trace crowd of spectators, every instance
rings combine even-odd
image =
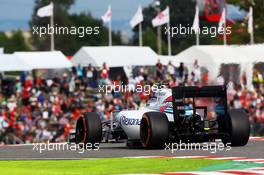
[[[198,62],[194,63],[192,70],[188,70],[182,62],[177,68],[170,61],[168,65],[163,65],[159,60],[155,67],[136,67],[134,73],[124,81],[120,75],[110,79],[110,71],[105,63],[99,70],[90,65],[84,68],[79,66],[60,75],[55,75],[52,79],[35,76],[24,73],[12,83],[5,83],[1,77],[0,100],[0,144],[29,143],[49,140],[53,142],[57,142],[66,141],[70,131],[74,128],[75,122],[81,113],[95,111],[104,119],[108,119],[112,111],[127,109],[136,109],[145,106],[150,95],[144,92],[136,93],[131,91],[121,92],[103,93],[98,90],[99,85],[117,84],[121,85],[126,81],[129,87],[139,85],[151,85],[161,82],[167,83],[171,86],[190,85],[206,85],[209,83],[208,76],[209,72],[205,69],[200,67]],[[254,89],[248,90],[244,85],[237,85],[231,82],[225,82],[224,78],[219,76],[216,82],[219,84],[228,84],[228,101],[231,107],[238,108],[245,108],[250,115],[251,127],[253,135],[264,135],[264,93],[263,82],[261,73],[254,71]]]

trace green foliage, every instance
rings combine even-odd
[[[240,8],[248,12],[251,5],[253,7],[254,25],[254,35],[255,43],[263,43],[264,41],[264,14],[263,16],[264,8],[264,0],[243,0],[237,1],[239,0],[233,0],[233,4],[234,3],[240,6]],[[250,37],[248,33],[247,32],[247,22],[242,22],[239,24],[244,31],[237,36],[235,37],[241,37],[240,41],[239,39],[236,41],[243,43],[244,43],[246,39],[247,42],[245,43],[249,43],[250,39]]]
[[[108,45],[108,28],[104,26],[102,21],[98,19],[94,19],[91,15],[92,14],[88,14],[81,13],[81,14],[76,15],[78,14],[71,15],[69,18],[71,22],[72,20],[72,26],[78,27],[87,26],[95,27],[96,26],[100,27],[100,34],[98,35],[86,35],[83,37],[77,36],[79,35],[69,36],[74,40],[75,44],[76,45],[72,46],[71,52],[72,53],[76,52],[76,49],[78,49],[83,46],[93,46]],[[121,43],[121,37],[119,33],[113,32],[112,31],[112,35],[113,45],[117,45]]]
[[[54,1],[53,0],[55,9],[54,13],[54,22],[56,26],[61,27],[67,27],[69,28],[74,27],[78,28],[79,27],[99,27],[100,35],[87,35],[83,36],[77,35],[66,35],[68,34],[60,35],[55,35],[55,50],[61,50],[64,54],[68,55],[72,55],[78,51],[82,46],[93,46],[108,45],[108,28],[104,26],[101,20],[93,18],[90,14],[80,13],[82,14],[69,14],[68,11],[70,7],[74,2],[74,0],[58,0]],[[30,25],[33,34],[33,26],[37,27],[46,26],[50,23],[50,18],[39,18],[36,14],[37,10],[41,7],[46,5],[50,3],[50,0],[37,0],[35,5],[34,12],[32,16],[32,20],[30,21]],[[38,50],[50,50],[50,36],[48,35],[40,38],[38,35],[33,35],[32,39],[32,43],[36,48]],[[121,44],[121,36],[119,32],[112,32],[112,39],[114,45]]]
[[[158,50],[157,47],[157,36],[152,28],[147,28],[142,37],[143,37],[143,44],[150,47],[154,50]],[[167,46],[165,42],[163,40],[162,43],[162,52],[163,54],[167,54]]]
[[[171,27],[178,27],[182,26],[190,28],[192,26],[195,13],[195,1],[191,0],[173,0],[175,1],[168,0],[164,0],[159,2],[161,2],[160,9],[163,10],[168,6],[170,7],[170,22]],[[183,35],[179,34],[172,37],[172,54],[176,54],[185,49],[191,46],[196,44],[195,34],[189,34]],[[157,15],[157,9],[151,5],[143,10],[144,15],[143,32],[145,33],[149,33],[149,28],[152,28],[151,20]],[[201,44],[210,44],[218,42],[218,38],[212,38],[209,36],[205,36],[201,35],[200,40]],[[167,54],[167,45],[163,43],[167,43],[167,37],[165,34],[165,29],[162,25],[162,31],[163,49],[162,47],[163,54]],[[144,45],[150,46],[157,52],[156,42],[156,39],[149,39],[146,41],[144,41]],[[205,22],[204,20],[200,22],[201,27],[206,26],[216,26],[217,24]],[[156,30],[153,30],[152,37],[157,38],[157,34]],[[134,37],[133,41],[135,41],[137,32]],[[148,34],[144,34],[145,37]]]
[[[171,14],[170,18],[172,27],[179,27],[179,25],[191,27],[193,22],[195,11],[195,1],[191,0],[163,0],[159,2],[161,2],[160,9],[162,10],[169,6]],[[264,0],[227,0],[227,3],[237,5],[243,10],[248,11],[249,7],[253,5],[254,11],[254,17],[255,43],[264,43],[264,14],[263,16],[264,8]],[[247,23],[244,21],[238,21],[232,26],[232,35],[228,36],[228,44],[248,44],[250,40],[250,36],[247,32]],[[195,44],[195,35],[176,35],[172,40],[172,49],[174,55],[185,49]],[[143,24],[143,33],[150,33],[149,28],[152,28],[151,20],[156,16],[157,12],[155,8],[151,5],[143,10],[145,20]],[[221,36],[213,37],[208,36],[210,35],[200,35],[200,44],[222,44],[223,42]],[[200,27],[217,27],[218,23],[207,22],[200,19]],[[158,50],[155,43],[157,39],[152,39],[149,38],[144,44],[152,47],[156,51]],[[167,38],[164,34],[165,31],[163,27],[163,35],[162,37],[164,42],[167,43]],[[135,34],[133,39],[134,43],[137,41],[137,30],[134,30]],[[152,37],[157,38],[156,30],[153,30]],[[144,34],[145,37],[148,34]]]
[[[232,26],[232,35],[229,39],[229,44],[238,44],[236,43],[243,44],[248,44],[250,41],[250,37],[247,31],[247,26],[242,22],[243,23],[238,22]]]
[[[74,0],[53,0],[54,6],[54,18],[55,24],[57,24],[60,26],[69,26],[72,24],[69,18],[67,11],[69,8],[74,2]],[[40,18],[36,15],[38,9],[49,4],[50,4],[51,0],[36,0],[35,5],[33,12],[31,21],[29,23],[31,29],[31,33],[33,33],[32,27],[38,27],[47,26],[50,22],[50,17]],[[50,48],[50,36],[48,35],[45,36],[40,38],[38,35],[33,35],[32,38],[32,45],[34,45],[37,50],[49,50]],[[57,50],[58,44],[63,44],[66,46],[65,50],[70,44],[74,42],[70,37],[66,36],[55,36],[55,45]],[[62,48],[61,46],[58,48]],[[67,43],[67,45],[64,44]]]
[[[0,32],[0,47],[6,47],[6,42],[7,44],[8,39],[4,32]]]
[[[29,49],[28,45],[27,45],[24,37],[23,36],[22,31],[18,30],[19,31],[14,31],[13,30],[12,35],[9,39],[4,33],[0,33],[0,47],[3,47],[5,49],[5,53],[12,53],[16,51],[28,51]]]
[[[158,174],[166,172],[189,171],[196,171],[202,168],[210,167],[219,165],[223,167],[230,161],[226,160],[194,159],[158,158],[144,158],[140,159],[126,158],[98,158],[100,159],[68,160],[53,160],[15,161],[1,161],[0,167],[1,169],[1,174],[15,175],[19,174],[20,175],[83,175],[87,174],[100,175],[128,174]]]

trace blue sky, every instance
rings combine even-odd
[[[71,13],[88,12],[88,11],[92,13],[92,15],[98,18],[103,15],[106,10],[108,5],[111,4],[113,12],[113,28],[127,32],[131,32],[129,25],[129,21],[136,11],[140,3],[142,6],[146,6],[154,1],[152,0],[76,0],[75,4],[70,10]],[[31,17],[35,0],[0,0],[0,31],[6,31],[13,30],[19,28],[24,30],[28,30],[28,22]],[[239,12],[237,7],[229,6],[228,14],[234,17],[237,16]]]

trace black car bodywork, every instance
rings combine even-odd
[[[157,112],[149,112],[144,115],[141,122],[140,131],[141,140],[143,147],[147,148],[158,147],[162,147],[164,143],[173,142],[179,142],[179,141],[192,143],[193,142],[201,142],[214,141],[217,139],[221,139],[225,144],[229,143],[233,146],[243,146],[247,144],[249,137],[250,130],[248,114],[242,109],[229,109],[227,101],[227,91],[226,86],[206,86],[202,87],[192,86],[187,87],[172,87],[172,102],[174,121],[170,123],[163,113]],[[197,104],[198,100],[208,102],[202,105]],[[208,117],[210,113],[213,117]],[[209,101],[212,103],[209,107]]]

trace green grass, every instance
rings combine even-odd
[[[224,160],[188,159],[157,158],[141,158],[137,159],[133,158],[106,158],[104,159],[97,159],[75,160],[44,160],[22,161],[0,161],[0,174],[3,175],[103,175],[116,174],[139,173],[160,173],[164,172],[187,171],[192,171],[200,169],[203,167],[209,166],[215,164],[223,164],[229,161]]]

